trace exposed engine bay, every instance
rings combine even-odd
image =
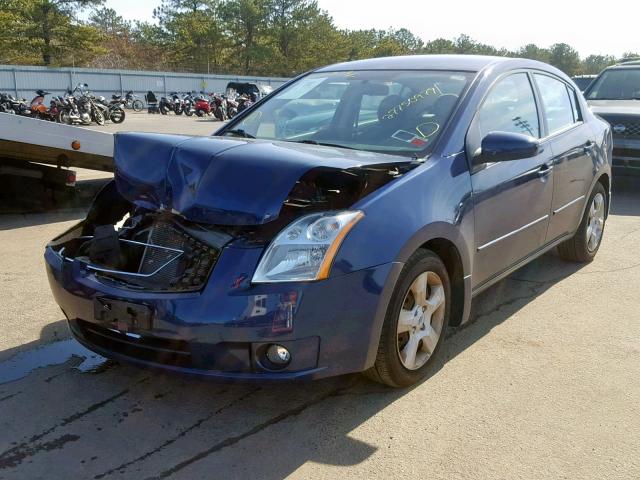
[[[163,292],[179,292],[198,291],[204,286],[225,246],[232,244],[239,248],[265,246],[285,227],[298,218],[309,213],[342,210],[349,208],[362,198],[417,166],[419,162],[407,160],[402,162],[361,165],[344,168],[318,166],[307,170],[294,184],[281,204],[276,217],[262,223],[240,224],[233,211],[214,209],[216,217],[229,221],[225,223],[210,223],[202,220],[206,206],[199,204],[190,208],[196,218],[162,204],[153,206],[146,198],[139,203],[129,188],[123,195],[124,185],[131,186],[131,179],[122,182],[116,169],[116,179],[108,184],[98,193],[85,220],[53,241],[50,246],[60,257],[69,262],[78,261],[83,268],[93,273],[100,281],[124,288]],[[256,212],[261,200],[261,192],[257,191],[247,202]],[[226,179],[200,187],[208,188],[207,195]],[[140,192],[144,192],[144,183],[138,182],[135,186]],[[229,203],[241,204],[241,198],[232,198]],[[219,197],[214,197],[218,204],[224,203]],[[273,202],[273,198],[265,198],[265,203]],[[193,196],[202,195],[196,191]]]

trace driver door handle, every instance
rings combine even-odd
[[[553,164],[551,163],[543,163],[538,169],[538,175],[542,178],[543,178],[547,176],[552,172],[553,168]]]

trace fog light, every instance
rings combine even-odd
[[[290,353],[285,347],[276,344],[272,344],[267,348],[266,355],[267,358],[274,366],[283,367],[289,364],[291,359]]]

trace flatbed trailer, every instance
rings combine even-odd
[[[50,186],[71,186],[75,180],[75,172],[66,169],[72,167],[112,172],[114,168],[113,159],[113,134],[80,127],[66,125],[9,114],[0,113],[0,175],[7,175],[38,178]]]

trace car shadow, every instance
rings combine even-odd
[[[636,178],[632,177],[622,177],[620,178],[614,178],[612,192],[612,203],[610,211],[611,215],[632,216],[640,216],[640,177]]]
[[[106,178],[78,181],[75,189],[59,190],[53,190],[45,188],[38,182],[24,178],[14,178],[9,181],[5,180],[0,183],[0,230],[5,230],[51,223],[83,218],[97,192],[110,180]]]
[[[212,471],[229,472],[232,478],[241,478],[260,471],[259,478],[276,480],[286,477],[308,462],[342,466],[358,465],[378,451],[380,441],[372,444],[353,437],[352,432],[416,388],[428,388],[432,378],[454,358],[556,284],[580,269],[581,265],[564,262],[553,252],[543,256],[482,293],[474,300],[472,317],[468,325],[450,330],[442,350],[422,382],[409,389],[391,389],[369,381],[360,375],[351,375],[304,384],[254,385],[224,385],[147,371],[124,365],[113,365],[89,376],[72,373],[64,366],[38,371],[18,381],[0,386],[0,395],[5,413],[11,418],[13,405],[35,404],[48,395],[69,398],[72,405],[77,402],[77,413],[68,413],[69,405],[48,407],[50,411],[41,430],[50,436],[61,425],[72,430],[82,441],[82,446],[71,443],[55,452],[61,462],[65,458],[87,461],[77,473],[86,478],[105,478],[138,472],[142,478],[208,478]],[[14,446],[0,454],[0,473],[33,474],[35,469],[45,473],[51,456],[38,455],[38,446],[10,437],[6,432],[0,435],[4,443],[17,442]],[[110,445],[118,445],[123,435],[127,436],[128,451],[124,452],[105,452],[103,463],[83,458]],[[91,422],[75,422],[75,418],[85,417],[85,412],[91,415]],[[158,422],[178,427],[160,430],[156,429]],[[143,410],[145,414],[132,414],[131,405]],[[50,327],[45,327],[43,336],[51,337]],[[231,397],[227,403],[218,404],[222,397]],[[39,429],[30,434],[39,439]],[[122,404],[113,399],[123,397]],[[13,430],[9,421],[8,433]]]

